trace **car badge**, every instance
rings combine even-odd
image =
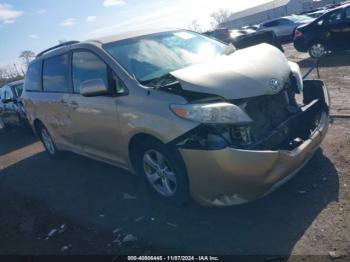
[[[280,87],[280,81],[278,79],[272,78],[274,79],[270,79],[269,82],[269,86],[273,91],[277,91]]]

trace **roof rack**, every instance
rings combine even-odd
[[[80,43],[79,41],[68,41],[63,43],[62,43],[54,46],[43,51],[39,53],[36,57],[39,57],[48,52],[61,47],[68,46],[73,44]]]

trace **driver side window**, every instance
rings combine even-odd
[[[84,81],[96,79],[101,79],[105,84],[107,88],[109,86],[108,75],[108,68],[106,64],[98,57],[94,54],[88,51],[78,51],[73,53],[72,66],[72,73],[74,92],[79,94],[81,85]]]
[[[107,87],[115,88],[115,90],[110,90],[115,94],[121,95],[126,93],[127,89],[123,81],[121,81],[119,77],[112,72],[113,84],[109,77],[109,69],[106,63],[102,60],[96,55],[89,51],[77,51],[73,53],[72,66],[72,75],[74,91],[75,93],[79,93],[81,84],[85,81],[89,80],[100,79],[104,82]]]

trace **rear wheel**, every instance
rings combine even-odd
[[[40,137],[46,151],[51,157],[58,157],[60,153],[55,145],[53,140],[47,129],[43,126],[41,126],[40,129]]]
[[[139,146],[137,161],[137,171],[145,178],[146,182],[150,187],[152,191],[157,197],[169,202],[176,204],[185,204],[189,199],[189,189],[187,175],[183,162],[179,158],[176,153],[172,151],[166,146],[160,142],[155,140],[150,140]]]
[[[5,122],[2,118],[1,116],[0,118],[0,127],[4,128],[4,130],[7,126]]]
[[[314,58],[318,59],[325,55],[327,50],[326,49],[325,45],[321,42],[316,42],[312,44],[309,49],[309,53],[312,58]]]

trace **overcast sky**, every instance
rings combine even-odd
[[[210,24],[209,14],[223,7],[233,12],[248,8],[272,0],[62,0],[58,1],[36,0],[0,0],[0,67],[17,62],[19,53],[24,50],[31,50],[36,53],[50,46],[57,44],[59,40],[84,40],[125,31],[145,28],[168,27],[185,28],[192,20],[197,19],[203,28],[207,29]]]

